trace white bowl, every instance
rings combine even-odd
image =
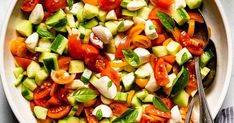
[[[232,44],[228,27],[229,27],[223,10],[221,5],[218,0],[204,0],[203,13],[208,24],[212,30],[212,38],[216,46],[217,54],[217,72],[215,80],[212,86],[207,95],[208,102],[213,118],[215,117],[219,110],[224,100],[228,87],[231,76],[232,64]],[[3,28],[1,34],[0,60],[2,82],[6,96],[11,107],[18,120],[23,123],[29,122],[32,123],[37,123],[30,109],[29,103],[22,97],[19,88],[15,88],[13,82],[15,79],[12,72],[14,67],[14,60],[10,52],[9,47],[9,41],[17,36],[15,29],[15,26],[19,20],[23,19],[23,16],[21,12],[20,7],[22,0],[16,1],[18,0],[12,0],[11,7],[8,12],[5,23],[3,24]]]

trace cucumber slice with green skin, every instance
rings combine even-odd
[[[33,28],[32,23],[28,20],[22,20],[18,22],[16,26],[16,31],[23,36],[26,36],[27,37],[31,35],[33,31],[32,32]]]
[[[138,9],[137,16],[137,17],[144,18],[142,19],[147,20],[150,13],[152,9],[151,9],[148,7],[145,7],[141,8],[139,11]]]
[[[80,24],[78,28],[78,33],[80,36],[79,37],[80,39],[84,39],[85,38],[86,30],[82,25],[84,24]]]
[[[201,73],[202,79],[203,79],[209,74],[210,70],[209,68],[205,67],[201,69]]]
[[[184,8],[180,8],[175,10],[172,12],[172,19],[173,17],[175,21],[181,26],[182,25],[190,19],[190,17]]]
[[[46,52],[50,52],[52,50],[40,47],[36,47],[35,50],[37,52],[42,52],[40,53]]]
[[[74,117],[70,117],[67,119],[67,123],[80,123],[80,121],[78,117],[76,117],[72,116]]]
[[[127,5],[131,2],[133,1],[131,0],[123,0],[120,5],[121,7],[126,8],[127,8]]]
[[[52,39],[56,38],[55,37],[53,33],[49,31],[48,31],[47,27],[44,23],[40,23],[42,24],[39,24],[37,28],[37,32],[41,38]]]
[[[85,83],[89,83],[89,81],[92,75],[92,71],[86,68],[81,76],[81,81],[83,81]]]
[[[21,87],[21,93],[23,97],[29,101],[33,100],[33,92],[31,91],[23,85]]]
[[[85,19],[91,19],[96,16],[97,16],[99,12],[99,8],[96,6],[91,5],[89,4],[85,4],[83,11],[83,15]]]
[[[176,55],[179,51],[181,46],[179,43],[172,40],[171,40],[167,46],[166,47],[166,48],[168,52],[168,54],[172,55]]]
[[[51,50],[61,55],[62,55],[64,51],[66,46],[67,46],[68,42],[68,40],[62,35],[61,34],[57,35],[57,36],[53,42],[50,48]]]
[[[70,117],[74,116],[78,109],[78,105],[77,105],[73,106],[73,107],[69,113],[68,116]]]
[[[40,54],[42,55],[39,56],[39,62],[43,63],[43,59],[52,58],[58,58],[58,54],[48,52],[44,52]]]
[[[98,21],[105,22],[107,13],[108,12],[100,10],[97,17],[97,18],[100,20]]]
[[[59,68],[57,58],[58,60],[58,55],[53,53],[46,53],[45,51],[44,55],[42,52],[42,56],[43,54],[44,56],[42,59],[42,61],[47,72],[50,74],[51,70],[58,70]]]
[[[152,50],[154,54],[158,57],[160,57],[168,55],[168,53],[166,47],[167,46],[156,46],[152,47]]]
[[[191,53],[185,48],[183,48],[183,49],[179,51],[176,55],[176,60],[179,65],[183,65],[185,63],[193,57]]]
[[[34,113],[37,118],[43,120],[45,120],[47,115],[48,109],[40,106],[35,106],[34,109]]]
[[[33,91],[37,88],[37,84],[36,84],[34,79],[27,78],[23,81],[23,85],[32,91]]]
[[[117,92],[117,93],[114,99],[116,101],[120,101],[124,102],[127,101],[128,93],[121,92]]]
[[[55,26],[61,22],[61,20],[65,19],[66,15],[64,11],[61,9],[59,10],[47,19],[45,23],[47,23],[45,24],[51,27],[54,27]]]
[[[150,73],[149,72],[142,69],[138,68],[135,72],[136,77],[139,78],[146,78],[150,77]]]
[[[37,49],[37,48],[47,50],[45,51],[50,52],[50,48],[52,43],[51,42],[48,38],[42,38],[39,40],[38,47],[35,48],[35,52]]]
[[[117,33],[118,26],[118,22],[116,21],[109,21],[105,23],[105,27],[111,31],[112,35],[116,35]]]
[[[25,70],[21,67],[16,67],[13,72],[16,79],[17,78],[18,78],[20,74],[22,74],[24,71]]]
[[[40,86],[44,80],[46,80],[49,76],[49,74],[47,72],[43,67],[42,69],[38,71],[35,75],[35,81],[38,86]]]
[[[173,102],[179,106],[179,107],[188,106],[189,97],[189,93],[188,95],[184,90],[181,90],[181,91],[177,93],[173,99]]]
[[[69,69],[69,73],[80,73],[84,72],[85,66],[84,67],[84,62],[79,60],[72,60],[70,63]]]
[[[137,16],[137,11],[130,11],[126,9],[122,9],[122,15],[125,16],[133,17]]]
[[[34,61],[33,60],[27,68],[27,74],[29,78],[34,78],[37,72],[40,71],[41,67],[40,69],[40,65],[36,62]]]
[[[95,18],[94,18],[89,21],[85,23],[84,22],[84,27],[87,29],[92,29],[90,28],[94,27],[98,25],[98,20]]]
[[[24,79],[24,75],[22,74],[20,74],[17,78],[14,83],[15,86],[17,87],[21,84],[23,79]]]
[[[148,94],[148,91],[144,89],[136,93],[137,98],[139,98],[141,100],[145,99]]]
[[[134,95],[131,102],[131,106],[136,107],[141,107],[142,105],[142,101],[141,103],[140,99],[138,99],[136,95]]]
[[[214,54],[210,49],[206,51],[200,56],[200,64],[202,68],[205,67],[214,56]]]
[[[74,16],[71,14],[67,14],[66,17],[69,27],[74,28],[76,27],[76,24]]]
[[[90,33],[91,35],[92,31],[91,29],[86,29],[85,33],[85,37],[82,43],[89,43],[90,37]]]
[[[153,101],[154,95],[150,94],[148,94],[142,101],[142,102],[147,103],[152,103]]]
[[[125,91],[127,91],[131,89],[134,83],[135,79],[135,77],[133,72],[130,73],[122,77],[122,81],[125,89]]]
[[[190,9],[196,9],[200,7],[202,3],[202,0],[185,0],[186,2],[186,3]]]

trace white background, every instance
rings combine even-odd
[[[3,123],[13,123],[17,122],[17,121],[14,116],[14,115],[11,110],[5,97],[1,82],[0,81],[0,122]],[[222,6],[224,7],[225,13],[228,19],[230,28],[232,33],[232,39],[234,39],[234,1],[232,0],[221,0]],[[227,95],[223,105],[223,108],[231,106],[234,106],[234,78],[234,74],[232,74],[233,77],[232,77]],[[0,6],[1,4],[0,11],[0,30],[1,32],[1,27],[4,21],[5,13],[7,13],[8,9],[10,5],[11,0],[0,0]],[[234,64],[233,67],[234,69]],[[1,81],[1,78],[0,80]]]

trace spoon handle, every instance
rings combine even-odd
[[[193,109],[195,102],[195,96],[193,97],[192,98],[189,105],[187,114],[185,119],[185,123],[190,123],[190,121]],[[196,93],[196,95],[197,95],[197,94]]]
[[[197,81],[198,89],[199,98],[200,106],[200,123],[214,123],[214,122],[211,116],[208,106],[205,96],[204,88],[203,87],[202,80],[200,72],[199,59],[199,57],[195,57],[195,68]]]

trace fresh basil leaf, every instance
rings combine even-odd
[[[182,55],[181,59],[182,63],[184,63],[188,60],[188,56],[186,52]]]
[[[140,61],[139,56],[133,51],[129,49],[123,49],[122,51],[124,55],[126,60],[128,63],[129,64],[134,67],[137,67],[139,65]]]
[[[112,81],[109,81],[107,87],[108,85],[108,90],[112,85]]]
[[[126,122],[132,123],[133,122],[134,122],[137,117],[139,112],[137,111],[139,110],[134,110],[132,113],[126,116]]]
[[[170,111],[166,105],[161,99],[162,98],[156,97],[158,96],[154,96],[153,99],[153,103],[155,107],[159,110],[163,112],[170,112]]]
[[[174,80],[172,89],[170,95],[171,96],[177,95],[176,94],[176,93],[184,89],[187,85],[189,78],[189,74],[185,67],[183,65],[182,68],[178,75],[177,74],[177,78]]]
[[[102,111],[103,110],[99,109],[98,110],[96,113],[96,118],[99,120],[101,120],[103,116]]]
[[[82,102],[87,102],[92,100],[97,97],[96,93],[91,89],[87,88],[79,88],[81,89],[77,89],[73,94],[73,97],[77,100],[75,101]]]
[[[74,3],[74,0],[67,0],[68,5],[70,10],[71,10]]]
[[[167,14],[163,12],[158,10],[157,12],[156,12],[158,17],[160,21],[166,29],[171,30],[169,31],[173,31],[175,26],[175,23],[173,19]]]
[[[55,39],[53,38],[55,38],[53,34],[46,29],[40,28],[39,29],[38,27],[37,32],[41,38]]]
[[[129,109],[122,114],[122,115],[118,117],[114,120],[113,119],[112,123],[128,123],[126,121],[126,117],[135,111],[136,110],[129,108],[131,109]]]

